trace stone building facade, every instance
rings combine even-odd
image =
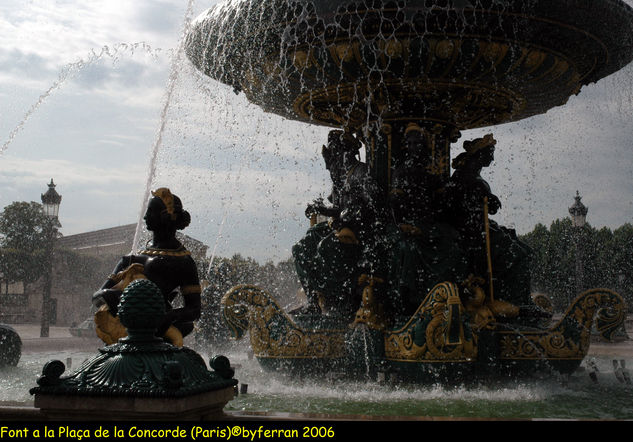
[[[91,296],[103,284],[114,268],[121,257],[132,252],[136,223],[120,226],[62,237],[56,240],[52,273],[51,306],[51,325],[62,326],[76,325],[92,316]],[[43,277],[35,283],[24,286],[20,283],[5,287],[0,297],[0,322],[9,323],[39,323],[41,316],[43,289]],[[178,232],[177,236],[192,253],[194,260],[202,265],[205,260],[208,247],[200,241]]]

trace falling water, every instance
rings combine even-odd
[[[181,37],[178,48],[173,58],[167,88],[166,95],[160,118],[160,124],[154,144],[150,153],[150,158],[145,189],[143,196],[142,204],[135,232],[132,249],[132,253],[136,253],[139,248],[139,244],[143,227],[143,217],[146,210],[149,197],[151,190],[152,181],[156,172],[156,163],[159,151],[162,146],[162,142],[167,120],[167,115],[182,62],[182,58],[184,53],[183,49],[184,39],[188,32],[193,11],[193,6],[194,0],[189,0],[187,5]]]
[[[207,275],[211,272],[216,254],[218,244],[222,236],[222,232],[227,216],[227,212],[225,211],[222,218],[214,246],[212,252],[207,270]]]

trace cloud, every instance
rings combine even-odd
[[[123,164],[116,168],[104,168],[96,166],[87,166],[77,167],[76,163],[66,160],[51,159],[33,160],[27,160],[7,154],[3,158],[0,164],[0,184],[10,184],[14,179],[25,185],[37,185],[41,187],[42,180],[49,182],[51,173],[62,178],[60,181],[73,186],[82,186],[89,185],[95,189],[106,188],[112,184],[119,186],[129,185],[137,180],[133,177],[141,174],[143,168],[133,164]]]
[[[146,25],[153,21],[146,12],[157,7],[167,16],[180,17],[180,25],[185,11],[183,2],[175,1],[161,3],[142,1],[110,0],[106,2],[94,2],[60,1],[53,3],[46,0],[34,0],[28,3],[18,0],[5,0],[0,7],[0,30],[3,35],[3,43],[5,47],[22,47],[45,58],[69,61],[77,57],[82,57],[88,50],[118,43],[148,41],[155,42],[155,46],[167,48],[174,44],[173,35],[179,31],[177,18],[162,21],[162,25],[169,24],[168,28]]]
[[[174,34],[180,31],[182,24],[182,1],[175,1],[155,0],[151,3],[143,2],[138,2],[136,10],[134,12],[134,21],[140,29],[156,34]]]

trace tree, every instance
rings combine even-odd
[[[613,234],[609,228],[605,227],[599,230],[589,227],[584,233],[581,244],[583,252],[584,284],[585,289],[593,287],[606,287],[615,288],[615,284],[617,280],[617,269],[613,264],[613,255],[614,249],[613,238]]]
[[[26,284],[36,281],[43,273],[46,265],[47,249],[53,225],[51,220],[45,214],[41,204],[34,202],[15,202],[5,207],[0,216],[0,274],[5,284],[22,281]]]
[[[531,288],[533,292],[549,292],[549,281],[547,277],[551,264],[548,258],[550,235],[548,229],[540,223],[535,226],[533,231],[521,237],[521,240],[528,244],[531,248],[533,252],[533,256],[531,264]]]
[[[543,224],[537,224],[533,231],[521,237],[534,251],[531,264],[532,288],[535,291],[543,292],[551,296],[555,310],[563,310],[575,296],[575,244],[573,227],[570,219],[566,218],[562,220],[554,220],[548,230]]]
[[[534,251],[531,267],[532,290],[548,294],[552,299],[555,309],[559,311],[564,310],[578,294],[576,288],[576,244],[581,254],[583,272],[582,289],[602,287],[614,290],[623,296],[629,307],[633,306],[633,294],[631,290],[631,276],[633,272],[633,225],[625,224],[612,232],[608,227],[596,229],[588,224],[578,230],[573,226],[569,218],[553,221],[549,229],[538,223],[533,231],[521,237]]]
[[[618,290],[626,300],[629,307],[629,312],[632,312],[633,302],[633,224],[626,223],[613,231],[613,245],[612,264],[614,269],[616,269],[616,285]]]

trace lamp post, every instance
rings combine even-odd
[[[588,212],[588,208],[582,204],[578,190],[575,197],[575,202],[573,206],[568,209],[571,216],[575,232],[576,264],[576,296],[582,291],[583,272],[582,251],[581,243],[582,239],[582,232],[586,222],[586,216]]]
[[[58,225],[59,227],[58,214],[62,197],[55,189],[55,185],[52,178],[46,193],[41,195],[41,199],[44,209],[49,221],[46,226],[47,232],[47,251],[46,256],[47,264],[44,285],[44,289],[42,301],[42,309],[40,337],[48,337],[49,333],[51,306],[52,271],[54,242]]]

